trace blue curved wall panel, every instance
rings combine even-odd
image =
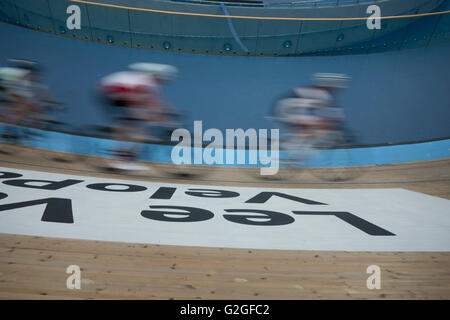
[[[450,45],[435,46],[426,48],[366,55],[325,57],[279,58],[234,57],[164,52],[105,45],[65,38],[29,30],[1,23],[0,28],[0,37],[3,43],[0,53],[0,60],[4,64],[8,58],[16,57],[34,59],[43,62],[47,71],[46,80],[58,99],[68,106],[70,111],[66,119],[78,127],[108,122],[107,114],[98,106],[94,96],[95,83],[103,76],[113,72],[126,69],[128,64],[137,61],[149,61],[173,64],[181,70],[182,78],[166,89],[166,96],[174,105],[188,113],[191,120],[204,120],[204,128],[271,128],[274,124],[265,119],[275,98],[289,88],[310,83],[310,76],[316,72],[336,72],[350,74],[353,79],[352,87],[341,96],[340,104],[344,106],[351,128],[359,134],[362,143],[392,143],[423,140],[450,136],[450,86]]]

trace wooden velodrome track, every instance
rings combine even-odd
[[[450,299],[450,252],[359,252],[260,250],[169,246],[38,237],[6,234],[0,234],[0,298],[7,299],[278,299]],[[300,183],[264,182],[253,180],[236,168],[219,168],[201,181],[179,179],[172,182],[208,185],[291,187],[300,188],[401,188],[450,199],[450,158],[438,160],[372,167],[365,175],[348,183],[325,183],[304,172]],[[153,175],[147,178],[96,172],[80,163],[67,164],[44,161],[40,154],[47,151],[29,149],[13,158],[0,154],[0,166],[11,168],[132,180],[167,181],[167,177]],[[72,264],[81,265],[82,290],[70,290],[66,288],[66,267]],[[369,290],[366,286],[366,267],[374,264],[381,267],[382,288],[378,290]]]

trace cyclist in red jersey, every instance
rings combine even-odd
[[[117,140],[124,140],[141,141],[148,138],[146,130],[150,124],[160,124],[170,120],[165,117],[166,111],[169,107],[162,97],[161,86],[169,83],[176,79],[178,75],[178,70],[174,67],[169,65],[149,63],[135,63],[130,66],[130,71],[117,72],[102,78],[99,84],[99,90],[102,94],[108,100],[108,104],[113,107],[109,109],[110,114],[115,122],[114,129],[114,135]],[[119,150],[118,155],[124,158],[132,159],[136,158],[138,147],[136,143],[131,149],[125,150]]]

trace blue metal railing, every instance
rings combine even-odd
[[[264,0],[265,7],[292,7],[299,8],[303,7],[307,8],[334,7],[350,5],[354,5],[366,3],[374,3],[381,2],[387,0],[299,0],[295,1],[277,0]]]
[[[153,13],[135,13],[131,8],[127,10],[107,9],[93,5],[81,5],[83,18],[81,30],[69,30],[66,26],[67,13],[64,5],[72,2],[60,0],[46,0],[50,6],[47,11],[32,1],[25,7],[14,0],[0,0],[0,21],[14,24],[42,31],[80,39],[131,47],[163,50],[214,54],[263,55],[287,56],[361,54],[423,47],[450,42],[450,14],[429,16],[420,18],[410,17],[403,19],[382,21],[382,30],[371,31],[366,28],[365,21],[358,23],[351,21],[332,22],[326,21],[307,21],[299,23],[298,21],[267,21],[260,23],[255,20],[245,20],[233,19],[231,29],[227,19],[192,18],[173,16],[171,23],[167,25],[167,16]],[[374,2],[367,0],[324,0],[314,2],[346,4],[350,2]],[[450,10],[450,0],[446,0],[436,11],[443,12]],[[414,14],[419,9],[410,7],[408,11],[395,13],[399,15]],[[214,14],[221,14],[220,5],[216,11],[210,11]],[[388,3],[392,0],[374,0]],[[264,0],[268,1],[283,1],[281,0]],[[115,18],[105,19],[109,16]]]
[[[237,1],[203,0],[171,0],[169,1],[177,2],[192,3],[209,5],[213,4],[220,5],[220,3],[224,3],[228,6],[255,7],[271,7],[275,8],[279,7],[281,8],[285,7],[302,8],[300,7],[309,8],[332,7],[360,4],[367,3],[376,3],[381,2],[387,0],[299,0],[295,1],[283,0],[264,0],[260,1],[256,0],[254,2],[250,0],[246,0],[241,2]]]

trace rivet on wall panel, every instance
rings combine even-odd
[[[290,48],[292,46],[292,42],[289,40],[288,40],[284,42],[283,45],[284,48]]]

